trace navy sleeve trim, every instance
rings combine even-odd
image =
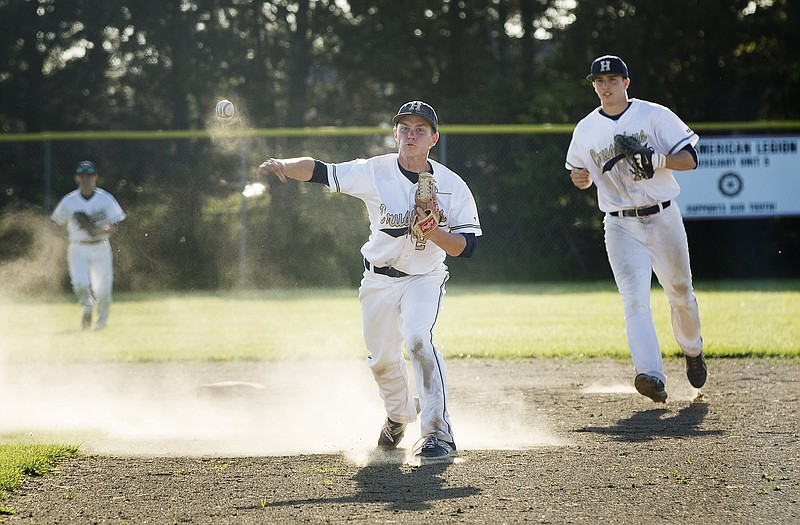
[[[460,233],[466,240],[466,245],[462,253],[457,256],[459,257],[466,258],[470,258],[475,253],[477,245],[477,239],[475,233]]]
[[[327,166],[322,162],[318,160],[314,160],[315,164],[313,172],[311,177],[308,182],[321,184],[328,185]]]
[[[695,164],[696,164],[695,169],[699,166],[698,156],[695,148],[690,144],[681,149],[684,150],[689,151],[693,158],[694,158]]]

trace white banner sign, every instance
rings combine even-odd
[[[723,218],[750,218],[800,215],[800,136],[772,136],[735,138],[723,137],[701,137],[696,147],[699,159],[698,169],[689,171],[674,171],[674,176],[682,188],[677,200],[686,219]]]

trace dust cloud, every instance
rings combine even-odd
[[[13,434],[34,442],[49,441],[76,444],[86,453],[132,456],[248,456],[326,453],[343,453],[356,462],[365,462],[373,451],[386,414],[366,362],[358,359],[315,359],[296,361],[215,363],[7,363],[0,365],[0,397],[3,401],[0,434]],[[482,409],[465,399],[453,402],[451,412],[459,449],[519,449],[560,443],[539,420],[523,420],[522,400],[491,400]],[[419,434],[419,423],[410,424],[401,446],[410,459]],[[451,392],[451,399],[458,399],[458,393]]]
[[[229,98],[234,103],[235,109],[234,117],[226,118],[218,117],[213,106],[209,108],[208,115],[205,122],[205,127],[208,132],[214,146],[221,152],[227,154],[234,154],[238,153],[248,145],[248,137],[242,135],[250,128],[250,124],[246,116],[247,110],[237,98]],[[217,100],[227,97],[219,96]]]
[[[614,384],[602,384],[595,383],[586,386],[582,390],[583,392],[589,394],[635,394],[636,390],[632,384],[624,384],[620,383]]]
[[[246,118],[247,110],[239,101],[232,99],[235,107],[235,115],[229,118],[218,117],[212,107],[205,122],[205,127],[213,145],[220,153],[231,156],[238,155],[239,159],[238,169],[231,172],[239,174],[238,181],[224,179],[220,181],[224,186],[238,182],[239,188],[243,196],[247,198],[257,198],[262,196],[266,193],[267,187],[261,180],[254,180],[253,162],[258,163],[261,159],[257,162],[250,158],[251,138],[248,132],[251,128],[249,120]],[[219,101],[225,97],[218,97]]]
[[[3,241],[3,252],[0,256],[0,298],[10,298],[31,293],[50,293],[62,290],[62,279],[66,273],[66,234],[64,230],[53,223],[41,210],[11,207],[0,216],[0,235]]]
[[[313,359],[271,362],[133,363],[111,362],[92,363],[6,360],[6,342],[0,339],[0,439],[30,442],[55,442],[79,445],[84,453],[153,456],[242,456],[311,453],[344,453],[353,458],[365,458],[374,451],[380,428],[386,416],[375,384],[364,359],[346,360]],[[560,441],[548,432],[546,422],[531,416],[532,409],[514,395],[503,391],[501,377],[476,399],[473,379],[464,371],[450,376],[450,410],[459,449],[514,449],[556,444]],[[66,292],[66,234],[39,210],[14,209],[0,216],[0,233],[8,250],[0,255],[0,301]],[[230,133],[248,127],[239,106],[235,117],[225,120],[213,116],[208,126],[216,146],[233,153],[246,145],[246,139]],[[410,424],[401,447],[410,456],[419,437],[419,424]]]
[[[620,383],[606,384],[594,383],[583,387],[582,392],[588,394],[599,394],[603,395],[610,394],[629,394],[639,396],[633,384],[624,384]],[[694,388],[689,385],[679,382],[673,385],[668,385],[669,395],[671,400],[689,401],[690,402],[703,397],[699,390]]]

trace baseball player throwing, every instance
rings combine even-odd
[[[694,147],[699,137],[670,110],[660,105],[628,97],[627,90],[630,84],[627,65],[618,57],[607,55],[594,59],[588,76],[601,104],[577,124],[566,156],[566,168],[570,170],[572,183],[581,190],[596,185],[599,209],[604,212],[605,243],[610,264],[623,302],[627,337],[636,373],[634,384],[638,392],[656,402],[665,402],[667,398],[665,373],[650,307],[651,278],[654,271],[670,303],[673,333],[685,357],[687,377],[694,388],[701,388],[706,381],[707,370],[702,351],[702,340],[698,306],[693,290],[687,239],[680,211],[674,200],[680,191],[672,170],[691,170],[697,167],[697,154]]]
[[[112,295],[113,277],[112,253],[109,241],[110,235],[116,231],[118,223],[125,219],[126,215],[114,197],[109,193],[97,187],[98,174],[95,165],[89,161],[81,161],[75,169],[75,181],[78,188],[65,196],[57,205],[51,216],[52,220],[62,226],[66,225],[69,241],[67,258],[72,287],[83,309],[82,324],[84,329],[92,327],[93,308],[97,305],[97,317],[92,328],[101,329],[107,325]]]
[[[408,424],[415,421],[419,412],[423,442],[416,456],[425,461],[450,460],[457,450],[448,410],[446,374],[442,356],[434,342],[434,330],[441,308],[449,273],[444,263],[446,256],[471,257],[476,249],[476,237],[481,235],[476,204],[469,188],[459,176],[445,166],[428,158],[430,149],[438,142],[438,118],[432,106],[420,101],[405,103],[393,118],[393,133],[399,152],[334,164],[308,158],[268,159],[259,166],[258,175],[276,174],[282,183],[289,179],[325,184],[331,192],[351,195],[363,201],[369,215],[371,235],[362,248],[364,271],[359,291],[365,344],[369,352],[368,363],[383,399],[387,417],[378,440],[378,447],[396,449]],[[403,345],[410,357],[419,397],[413,395],[402,350]],[[422,208],[418,190],[424,186],[435,197],[429,211]],[[429,186],[429,174],[433,174],[435,187]]]

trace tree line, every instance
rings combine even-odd
[[[408,99],[425,99],[437,109],[442,124],[573,124],[598,104],[586,77],[592,58],[608,53],[623,56],[631,71],[630,95],[666,104],[689,123],[797,119],[800,114],[800,32],[800,3],[787,0],[677,1],[613,0],[412,0],[402,1],[330,0],[262,1],[240,0],[57,0],[0,0],[0,133],[103,130],[205,130],[217,99],[230,98],[252,128],[385,125],[399,106]],[[599,225],[590,192],[578,193],[564,183],[563,158],[567,137],[527,136],[507,140],[475,136],[447,142],[454,169],[471,177],[484,226],[504,233],[493,249],[552,269],[548,253],[571,260],[563,272],[596,275],[581,253],[598,240]],[[236,183],[229,167],[237,157],[223,158],[204,139],[130,145],[88,141],[57,144],[52,153],[57,192],[71,190],[70,169],[87,156],[98,160],[111,188],[148,225],[159,222],[163,237],[148,259],[156,267],[178,275],[189,261],[205,286],[219,282],[221,269],[200,264],[214,247],[206,233],[223,215],[208,212],[226,202],[226,213],[235,214],[236,206],[222,182]],[[42,206],[44,166],[41,142],[0,143],[0,210],[22,204]],[[274,141],[257,147],[296,154],[325,154],[332,162],[387,149],[381,140],[368,140],[350,148]],[[292,224],[304,223],[301,189],[290,198],[269,200],[269,215]],[[511,267],[507,272],[529,277],[548,273],[534,265],[523,272]],[[283,263],[272,244],[262,249],[276,266]],[[496,265],[480,271],[493,274]]]
[[[788,0],[757,0],[652,2],[643,0],[469,0],[346,1],[158,0],[7,0],[0,3],[0,129],[5,132],[125,129],[201,129],[217,97],[235,98],[246,111],[252,127],[344,125],[378,125],[406,99],[421,98],[434,102],[444,123],[571,123],[596,104],[593,93],[582,80],[592,59],[606,53],[622,55],[631,68],[633,94],[669,105],[690,122],[797,118],[799,112],[800,49],[800,5]]]

